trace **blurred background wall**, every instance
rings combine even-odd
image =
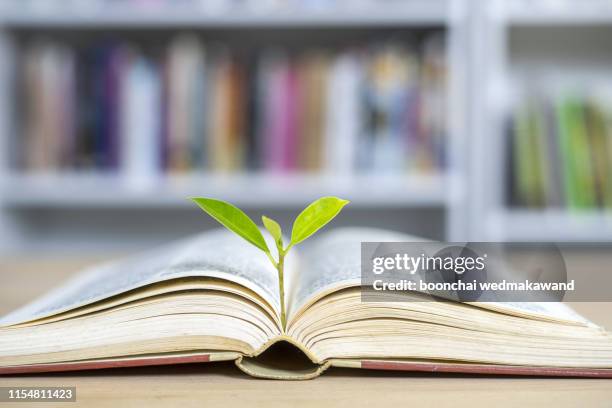
[[[330,193],[353,201],[334,226],[354,225],[389,228],[437,240],[610,241],[612,231],[612,3],[598,0],[284,0],[88,0],[1,0],[0,5],[0,251],[92,251],[140,248],[216,226],[186,199],[193,195],[211,196],[231,201],[255,217],[264,212],[286,224],[311,200]]]

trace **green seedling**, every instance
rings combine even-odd
[[[295,220],[292,228],[290,242],[284,246],[281,226],[274,220],[266,216],[262,216],[263,225],[273,238],[277,249],[276,259],[267,244],[258,226],[241,210],[232,204],[216,199],[201,197],[195,197],[191,199],[204,211],[224,226],[264,252],[278,272],[279,292],[281,307],[281,322],[284,331],[286,327],[286,315],[284,281],[284,264],[285,258],[291,248],[307,239],[333,219],[349,201],[334,197],[323,197],[313,202],[304,209]]]

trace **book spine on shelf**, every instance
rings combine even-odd
[[[357,149],[364,147],[360,145],[360,125],[363,121],[360,103],[362,91],[362,79],[364,74],[358,56],[353,51],[337,56],[333,62],[328,79],[326,102],[328,109],[328,118],[326,122],[327,126],[325,132],[324,165],[327,170],[336,174],[349,174],[355,169]]]
[[[127,64],[120,99],[121,105],[120,120],[121,126],[120,131],[122,135],[120,150],[121,154],[120,161],[127,183],[136,188],[146,187],[155,179],[150,176],[159,174],[160,166],[159,144],[150,142],[156,140],[160,126],[160,87],[159,74],[156,67],[146,58],[136,55]]]

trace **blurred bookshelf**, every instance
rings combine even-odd
[[[263,1],[153,1],[92,1],[4,2],[0,5],[1,98],[4,109],[0,117],[2,149],[0,228],[8,238],[1,243],[4,250],[36,248],[54,250],[141,247],[212,227],[192,206],[187,197],[203,194],[229,200],[249,212],[264,211],[286,224],[304,204],[324,194],[338,195],[353,201],[343,224],[393,228],[441,239],[445,235],[451,175],[447,170],[448,108],[447,85],[455,75],[448,73],[447,55],[456,42],[450,35],[454,1],[385,1],[384,7],[373,1]]]
[[[598,0],[579,2],[562,0],[544,1],[507,1],[497,0],[489,3],[479,28],[486,38],[481,44],[494,50],[477,69],[487,88],[475,102],[474,113],[484,118],[473,129],[474,142],[482,145],[481,150],[490,154],[472,169],[472,190],[476,199],[470,207],[473,229],[472,236],[479,240],[609,242],[612,238],[612,214],[609,197],[612,178],[612,130],[610,119],[612,108],[612,78],[610,74],[612,66],[612,4]]]
[[[206,194],[231,201],[251,212],[266,211],[284,222],[315,197],[332,193],[353,201],[342,223],[383,227],[436,239],[484,241],[491,240],[612,241],[612,213],[599,185],[612,182],[612,155],[598,159],[604,172],[592,177],[592,200],[574,206],[564,192],[551,199],[550,186],[572,175],[565,160],[549,160],[549,151],[531,146],[561,137],[518,131],[520,123],[538,123],[529,107],[556,106],[568,91],[590,100],[590,89],[602,89],[599,78],[612,83],[612,16],[609,1],[526,0],[320,0],[314,1],[186,0],[179,2],[162,1],[100,0],[91,2],[30,0],[0,3],[0,144],[0,231],[9,238],[0,243],[5,248],[76,248],[86,240],[84,247],[142,246],[212,227],[195,212],[186,197]],[[534,174],[534,162],[550,163],[545,192],[529,175],[519,183],[518,174]],[[590,159],[592,132],[586,131],[577,154]],[[612,147],[612,125],[605,123],[607,135],[597,143]],[[102,91],[83,82],[84,77],[108,83]],[[606,112],[612,105],[603,100],[596,110]],[[571,187],[583,191],[584,180]],[[560,122],[547,118],[550,128]],[[124,106],[119,113],[108,106]]]

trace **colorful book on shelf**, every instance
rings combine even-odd
[[[418,76],[416,57],[397,45],[391,44],[372,52],[367,68],[367,83],[366,88],[368,116],[371,120],[365,135],[371,140],[365,146],[364,156],[371,154],[371,158],[367,159],[373,171],[400,171],[406,167],[416,166],[418,157],[424,152],[419,152],[419,126],[415,121],[418,117],[418,105],[420,100],[416,90],[415,82]]]
[[[342,175],[350,174],[357,168],[358,154],[365,156],[368,142],[364,140],[364,133],[360,126],[364,121],[362,117],[364,111],[360,105],[360,100],[364,91],[362,82],[365,74],[358,55],[354,52],[349,52],[338,55],[332,62],[327,80],[328,81],[326,103],[328,116],[325,127],[325,132],[323,161],[324,169]]]
[[[257,66],[257,56],[252,53],[245,53],[242,58],[244,66],[244,94],[243,98],[244,118],[242,125],[244,136],[244,163],[247,170],[259,170],[261,167],[261,141],[262,137],[260,133],[261,129],[261,118],[259,114],[261,109],[259,74]]]
[[[287,73],[289,64],[288,57],[279,51],[273,51],[263,56],[262,62],[261,89],[264,95],[263,124],[263,150],[264,155],[263,162],[264,169],[275,172],[283,171],[285,167],[286,137],[287,121],[288,117],[286,100],[287,86]]]
[[[36,171],[48,170],[55,171],[63,169],[68,165],[74,150],[74,134],[73,121],[74,113],[71,102],[74,98],[75,87],[74,80],[74,53],[69,49],[59,44],[43,42],[34,45],[23,55],[24,77],[23,97],[32,102],[25,108],[23,134],[25,147],[21,162],[26,168]]]
[[[565,195],[563,183],[563,174],[560,170],[562,167],[560,141],[557,132],[558,127],[555,121],[555,116],[554,107],[544,101],[540,100],[540,108],[543,116],[542,123],[542,130],[544,133],[545,142],[541,150],[545,152],[544,165],[546,175],[543,182],[546,183],[547,195],[546,200],[548,207],[561,208],[565,206]]]
[[[589,99],[586,103],[584,109],[585,121],[587,130],[590,160],[596,196],[596,201],[598,206],[603,208],[612,206],[612,191],[610,191],[612,176],[612,167],[610,167],[609,159],[608,142],[609,136],[607,132],[604,113],[600,106]]]
[[[76,88],[76,96],[73,107],[74,113],[74,126],[75,130],[74,147],[75,154],[72,161],[72,166],[78,170],[96,168],[95,157],[96,153],[95,134],[94,130],[96,125],[96,111],[94,94],[96,77],[94,75],[94,69],[95,65],[93,56],[93,52],[90,48],[78,51],[78,60],[76,63],[76,72],[75,76]],[[26,105],[36,104],[36,100],[28,99]]]
[[[517,201],[521,204],[531,206],[535,204],[534,196],[533,179],[532,175],[534,170],[532,169],[533,162],[531,154],[531,116],[528,107],[524,107],[516,114],[515,123],[515,131],[513,148],[514,168],[514,180],[516,184],[514,190],[517,195]]]
[[[300,100],[298,104],[301,108],[301,114],[299,118],[297,149],[298,154],[297,161],[297,168],[306,171],[316,171],[322,168],[322,157],[324,133],[325,113],[326,109],[331,113],[332,106],[326,105],[325,92],[328,82],[326,73],[329,68],[329,57],[324,51],[314,51],[302,57],[297,66],[300,86]],[[353,102],[350,95],[345,95],[345,102],[349,104]]]
[[[172,42],[168,49],[167,62],[167,129],[167,166],[169,171],[186,171],[202,163],[205,154],[204,123],[205,118],[203,101],[204,83],[203,75],[205,67],[203,45],[194,37],[179,37]]]
[[[421,125],[423,142],[430,150],[429,154],[431,158],[427,168],[430,172],[443,167],[446,162],[445,152],[446,140],[446,124],[448,120],[447,99],[447,69],[444,37],[439,35],[434,35],[424,41],[419,91],[421,100],[419,121]],[[424,160],[428,160],[427,155]]]
[[[300,101],[303,90],[298,80],[296,65],[292,60],[287,67],[285,82],[286,82],[284,94],[285,96],[286,116],[284,123],[282,136],[284,140],[283,144],[284,150],[282,154],[283,160],[283,170],[290,172],[295,171],[298,166],[298,149],[300,126],[300,112],[302,108]]]
[[[248,89],[245,81],[247,77],[246,69],[242,60],[237,57],[232,57],[229,73],[229,100],[230,104],[228,114],[229,115],[228,122],[228,138],[227,145],[228,155],[231,160],[230,170],[237,171],[246,168],[246,147],[247,149],[246,125],[245,121],[247,113],[245,103],[248,98],[246,95]]]
[[[156,175],[160,174],[161,166],[159,150],[159,144],[150,142],[155,137],[161,125],[159,114],[161,109],[159,96],[161,92],[158,69],[149,60],[137,54],[132,54],[126,64],[120,100],[121,134],[126,135],[120,139],[120,162],[125,179],[134,186],[142,186],[147,185],[154,181]]]
[[[563,157],[567,199],[570,208],[576,209],[595,208],[595,195],[592,176],[590,167],[589,148],[584,120],[584,113],[579,100],[575,97],[567,96],[558,104],[559,126]]]
[[[54,291],[0,320],[0,374],[48,372],[168,364],[234,361],[243,372],[256,377],[282,379],[307,379],[317,377],[329,367],[482,374],[588,377],[612,377],[612,336],[562,303],[466,303],[426,300],[417,292],[401,292],[395,300],[368,302],[362,300],[360,258],[361,241],[398,242],[416,238],[388,231],[349,228],[332,231],[313,240],[312,245],[291,253],[286,260],[288,320],[285,330],[280,322],[277,272],[263,253],[229,231],[213,231],[122,261],[91,267]]]
[[[547,172],[549,159],[546,149],[546,131],[544,114],[538,101],[534,101],[534,106],[530,116],[531,123],[529,137],[529,146],[528,153],[530,154],[531,172],[531,176],[533,180],[533,203],[535,206],[542,207],[546,205],[548,197],[548,184],[549,176]]]
[[[121,45],[106,44],[98,47],[94,50],[93,90],[94,100],[94,143],[96,167],[101,169],[116,170],[119,166],[119,110],[120,102],[119,98],[120,92],[119,88],[125,65],[126,51]]]
[[[209,143],[209,160],[211,167],[214,171],[222,172],[231,170],[233,166],[232,160],[231,141],[231,126],[230,122],[232,105],[231,84],[232,79],[231,75],[232,63],[230,57],[225,49],[218,49],[216,52],[216,57],[210,68],[211,72],[210,91],[210,100],[215,101],[208,112],[208,125],[207,132],[210,136]]]

